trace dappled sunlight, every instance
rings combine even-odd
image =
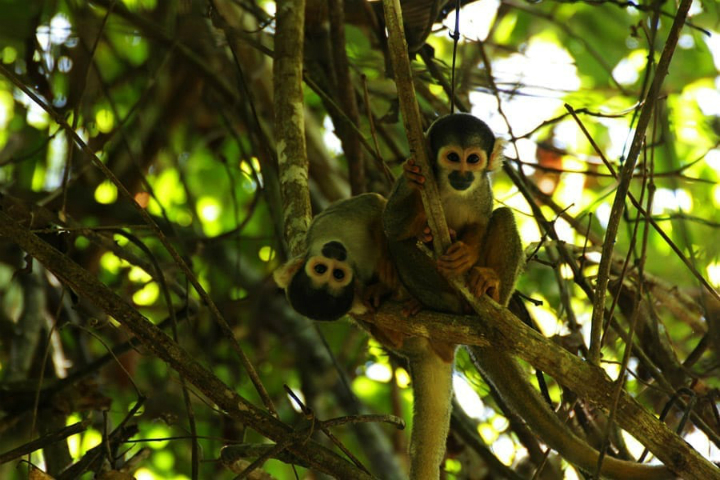
[[[666,74],[660,61],[681,2],[665,2],[658,16],[646,5],[595,2],[478,0],[463,6],[456,33],[454,2],[405,1],[404,31],[411,42],[409,75],[400,67],[393,43],[383,36],[399,30],[384,18],[381,1],[295,2],[214,0],[210,3],[95,0],[91,2],[6,2],[0,9],[0,333],[0,455],[22,446],[31,449],[0,464],[0,479],[27,478],[26,459],[53,478],[71,461],[79,479],[123,471],[139,480],[271,476],[280,480],[321,476],[344,478],[406,478],[412,430],[418,426],[444,433],[447,418],[412,417],[417,400],[439,399],[435,413],[446,407],[449,381],[464,419],[453,418],[444,476],[452,480],[481,472],[490,478],[535,472],[539,448],[553,450],[549,462],[565,468],[564,479],[580,478],[567,462],[577,445],[564,427],[549,426],[552,410],[568,413],[565,424],[599,444],[610,410],[621,439],[610,437],[609,458],[626,448],[636,460],[650,444],[652,465],[675,465],[680,476],[710,478],[720,453],[711,440],[718,378],[712,326],[720,285],[720,37],[714,0],[693,0]],[[413,185],[400,215],[376,196],[372,207],[342,209],[330,227],[309,232],[312,216],[353,192],[373,192],[389,197],[407,159],[429,144],[419,133],[451,110],[450,91],[455,94],[454,112],[466,110],[485,122],[501,144],[504,164],[489,176],[493,194],[476,188],[493,156],[492,134],[466,135],[467,122],[435,137],[437,158],[468,139],[472,150],[459,168],[451,156],[431,166],[444,177],[444,212],[467,251],[467,268],[447,275],[470,285],[476,295],[518,290],[509,310],[531,327],[519,326],[506,310],[489,310],[478,325],[424,258],[403,259],[400,249],[420,238],[427,216]],[[481,331],[492,343],[481,358],[458,346],[450,369],[451,348],[434,336],[460,341]],[[471,171],[467,204],[447,184],[450,169]],[[331,320],[314,322],[300,315],[301,306],[319,310],[335,302],[341,306]],[[426,309],[409,319],[396,313],[411,297]],[[428,308],[467,313],[440,325]],[[652,443],[662,422],[678,435],[664,435],[665,444]],[[657,72],[663,75],[657,98],[646,97]],[[418,383],[418,365],[430,365],[431,381]],[[431,348],[421,341],[418,353],[407,335],[430,336]],[[220,459],[229,444],[240,448],[239,459]],[[620,378],[625,393],[614,406],[614,381]],[[490,207],[511,209],[521,245],[506,209],[488,218]],[[332,267],[308,262],[310,256],[332,258]],[[413,292],[410,286],[427,280],[430,286]],[[62,431],[85,420],[80,431]],[[493,273],[505,274],[496,289]],[[44,437],[43,449],[28,443]]]

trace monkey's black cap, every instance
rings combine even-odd
[[[457,145],[463,148],[477,145],[488,153],[492,152],[495,142],[495,135],[485,122],[470,114],[464,113],[456,113],[443,116],[434,121],[429,128],[426,133],[429,143],[432,152],[437,153],[441,147],[448,145]]]
[[[307,275],[302,268],[293,278],[286,291],[288,300],[295,311],[304,316],[317,321],[336,321],[348,313],[352,307],[354,296],[354,286],[353,281],[334,296],[327,288],[315,289]]]

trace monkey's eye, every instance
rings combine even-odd
[[[344,271],[339,269],[335,269],[334,271],[333,269],[333,277],[338,280],[342,280],[345,276],[345,272]]]
[[[471,164],[475,164],[479,162],[480,160],[479,156],[476,154],[471,154],[467,159],[467,163]]]
[[[316,264],[314,267],[314,271],[319,274],[321,275],[325,273],[327,270],[327,266],[326,266],[322,264]]]
[[[454,152],[452,152],[447,155],[447,159],[451,162],[453,163],[457,163],[460,162],[460,158],[458,154]]]

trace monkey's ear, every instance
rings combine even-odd
[[[496,138],[493,150],[492,151],[488,160],[488,165],[487,169],[490,171],[494,171],[500,168],[504,159],[504,157],[502,153],[505,146],[505,141],[500,138]]]
[[[286,289],[299,269],[303,267],[305,260],[304,256],[299,256],[290,260],[273,272],[273,277],[277,285],[281,288]]]

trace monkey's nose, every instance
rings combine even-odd
[[[462,191],[468,189],[472,185],[474,178],[473,173],[469,171],[463,174],[458,170],[456,170],[451,172],[448,178],[451,185],[455,190]]]

